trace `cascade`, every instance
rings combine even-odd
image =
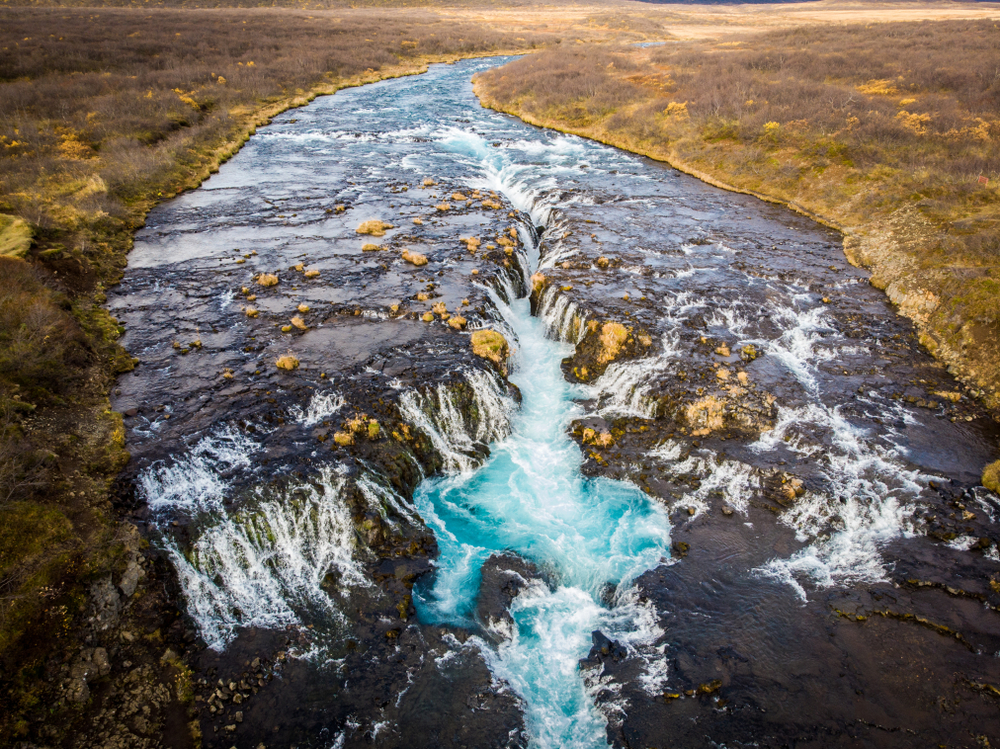
[[[573,399],[587,395],[585,389],[567,384],[558,365],[572,346],[547,336],[561,333],[574,310],[564,307],[552,314],[532,318],[526,298],[506,304],[497,296],[495,300],[516,340],[517,352],[511,378],[522,392],[521,410],[513,416],[511,433],[493,445],[491,457],[477,471],[460,458],[462,447],[452,447],[466,431],[453,426],[461,417],[447,409],[445,395],[439,394],[439,424],[427,424],[422,411],[408,409],[449,458],[450,475],[423,482],[414,500],[422,516],[437,535],[441,553],[433,580],[416,598],[421,621],[485,627],[500,636],[499,646],[481,645],[494,672],[512,686],[525,702],[528,728],[534,747],[606,746],[605,719],[594,707],[578,664],[591,648],[591,633],[596,630],[621,643],[638,655],[662,634],[637,600],[630,583],[640,574],[663,561],[669,553],[669,523],[663,508],[629,483],[581,476],[582,452],[566,433],[570,421],[582,412]],[[476,621],[475,605],[480,583],[480,566],[492,555],[511,551],[536,565],[542,575],[513,600],[510,624]],[[481,379],[473,382],[481,401],[494,397]],[[647,670],[644,677],[654,688],[658,675]]]

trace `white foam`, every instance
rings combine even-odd
[[[961,551],[969,551],[974,545],[978,543],[979,538],[972,536],[960,536],[947,543],[950,548]]]
[[[668,472],[675,476],[691,474],[699,476],[700,482],[696,489],[686,491],[682,503],[696,510],[696,515],[708,509],[710,496],[720,495],[726,504],[742,514],[747,513],[750,498],[761,490],[761,479],[752,466],[741,462],[723,458],[704,450],[701,456],[691,455],[681,462],[682,444],[668,439],[649,452],[649,456],[672,464]]]
[[[808,491],[789,509],[782,514],[780,520],[795,530],[797,538],[809,545],[787,559],[774,559],[757,571],[790,584],[804,599],[807,593],[800,581],[804,577],[822,588],[844,583],[881,581],[888,573],[880,549],[892,539],[913,534],[915,530],[912,521],[915,505],[928,481],[937,477],[923,474],[902,461],[896,448],[877,444],[866,431],[853,425],[842,416],[839,409],[813,403],[797,409],[781,408],[774,430],[763,434],[751,449],[760,452],[775,450],[780,446],[811,458],[818,467],[823,487]],[[829,447],[821,446],[804,434],[820,434]]]
[[[149,507],[155,511],[171,509],[192,513],[213,511],[220,508],[228,489],[225,475],[237,469],[251,467],[253,455],[260,449],[260,445],[235,426],[227,425],[200,439],[189,451],[179,457],[152,465],[141,473],[138,479],[139,489]]]

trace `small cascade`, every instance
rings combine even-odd
[[[592,383],[591,388],[598,403],[598,415],[606,418],[627,416],[644,419],[653,419],[656,415],[656,402],[648,396],[649,390],[659,377],[670,372],[676,361],[680,351],[675,334],[666,334],[662,340],[662,350],[659,354],[621,362],[613,362],[598,379]]]
[[[444,470],[448,472],[467,472],[479,465],[488,453],[488,444],[504,437],[510,432],[511,418],[516,406],[512,398],[504,392],[495,377],[481,370],[467,370],[461,373],[471,397],[460,397],[455,387],[443,384],[424,392],[410,391],[402,394],[399,401],[401,413],[406,420],[425,433],[444,460]]]
[[[346,404],[344,397],[334,392],[328,393],[315,393],[304,410],[299,406],[293,406],[289,413],[295,422],[304,427],[312,427],[337,414]]]
[[[334,578],[338,598],[345,598],[352,588],[370,585],[356,559],[357,543],[350,512],[344,500],[345,481],[329,467],[324,467],[313,481],[290,484],[282,488],[257,487],[241,511],[205,522],[188,548],[170,539],[164,543],[177,571],[189,612],[207,645],[221,651],[240,627],[276,628],[298,623],[302,614],[309,610],[314,620],[335,624],[344,620],[337,600],[324,587],[325,580]]]
[[[580,312],[578,306],[570,300],[555,287],[548,287],[542,294],[538,305],[537,316],[542,320],[548,334],[553,339],[569,343],[576,344],[583,340],[587,329],[585,315]]]
[[[762,490],[761,476],[754,468],[744,463],[719,457],[706,450],[700,456],[690,455],[682,460],[683,447],[680,442],[668,440],[646,454],[669,465],[669,474],[676,476],[694,474],[701,478],[698,488],[685,492],[684,504],[695,509],[697,514],[705,511],[709,508],[708,498],[714,495],[720,495],[725,503],[735,511],[746,514],[752,496]]]
[[[790,584],[804,600],[806,593],[800,581],[805,578],[822,587],[849,582],[872,582],[885,579],[887,571],[879,548],[893,539],[915,533],[912,518],[927,481],[940,478],[909,467],[896,448],[879,444],[867,431],[852,424],[842,416],[839,408],[814,403],[803,407],[780,409],[778,424],[750,447],[758,452],[772,451],[781,447],[817,463],[822,487],[808,492],[781,516],[780,521],[795,529],[798,540],[810,542],[808,546],[788,558],[773,560],[758,571]],[[810,435],[818,432],[826,435],[832,447],[817,444]]]
[[[182,512],[190,515],[220,510],[228,489],[227,475],[251,467],[253,455],[261,448],[257,442],[234,426],[228,425],[202,438],[185,454],[166,463],[158,463],[145,470],[138,479],[139,490],[150,508],[159,512],[167,511]]]

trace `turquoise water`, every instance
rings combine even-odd
[[[432,584],[414,596],[421,621],[472,626],[482,563],[493,553],[510,550],[535,563],[553,586],[537,583],[518,595],[512,606],[515,631],[498,633],[504,638],[498,648],[481,643],[495,675],[507,682],[525,700],[527,724],[533,747],[606,746],[605,719],[594,707],[578,665],[591,649],[591,631],[598,630],[623,642],[647,642],[656,637],[629,585],[636,576],[658,564],[669,552],[669,524],[664,510],[631,484],[581,475],[582,453],[566,433],[570,421],[582,412],[574,402],[575,389],[561,374],[560,361],[573,347],[546,338],[544,322],[530,315],[528,300],[521,299],[500,307],[517,338],[516,367],[510,379],[522,389],[523,401],[510,438],[493,445],[490,460],[478,470],[423,482],[414,501],[438,539],[441,554]]]

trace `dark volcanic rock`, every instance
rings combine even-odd
[[[509,552],[502,554],[494,554],[484,563],[477,602],[477,619],[491,638],[498,642],[509,639],[514,623],[509,611],[511,602],[534,581],[541,581],[542,577],[535,564],[513,553]]]

